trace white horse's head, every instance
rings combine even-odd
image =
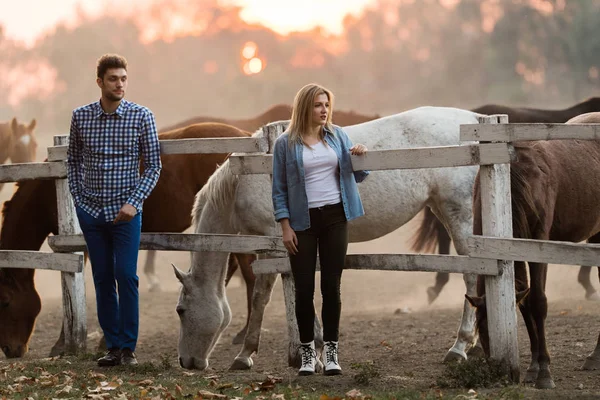
[[[231,314],[225,291],[228,253],[220,252],[192,252],[190,272],[183,272],[174,267],[175,275],[182,285],[176,310],[180,319],[180,335],[178,345],[179,363],[185,369],[205,369],[208,365],[208,359],[222,333],[231,321]],[[270,236],[277,235],[277,225],[274,220],[271,196],[271,181],[269,175],[258,175],[238,176],[232,173],[227,160],[211,177],[207,183],[197,194],[192,214],[194,233],[233,234],[252,234]]]

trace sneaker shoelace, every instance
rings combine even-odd
[[[316,351],[312,349],[310,345],[301,345],[301,350],[302,366],[309,366],[312,364],[312,360],[317,358],[316,357]]]
[[[328,344],[327,346],[326,355],[327,362],[330,363],[338,364],[337,359],[337,346],[336,346],[332,344]]]

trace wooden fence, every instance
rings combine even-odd
[[[511,370],[513,379],[518,380],[519,372],[513,260],[533,261],[563,264],[599,265],[600,246],[534,240],[512,239],[512,224],[510,188],[510,163],[515,154],[510,142],[525,140],[578,139],[599,140],[600,128],[596,125],[533,124],[508,124],[507,115],[481,117],[479,124],[461,125],[461,141],[480,141],[458,146],[371,151],[363,157],[352,156],[353,170],[415,169],[480,165],[483,236],[470,237],[468,256],[452,256],[409,254],[348,254],[346,268],[351,269],[410,271],[438,271],[486,275],[486,285],[491,357],[501,361]],[[0,182],[15,182],[34,179],[56,179],[59,223],[59,235],[50,237],[48,241],[55,254],[26,251],[0,251],[0,267],[59,269],[62,274],[65,343],[67,352],[76,352],[86,348],[85,295],[83,276],[83,258],[81,254],[60,254],[85,251],[85,243],[80,232],[66,181],[66,136],[55,137],[55,146],[48,149],[49,162],[0,166]],[[293,298],[293,284],[284,246],[280,237],[200,234],[159,233],[142,235],[140,250],[215,251],[246,253],[261,253],[275,258],[260,260],[253,264],[254,273],[280,273],[283,279],[288,317],[294,314],[293,304],[288,299]],[[263,126],[262,136],[247,138],[188,139],[161,141],[161,151],[165,154],[233,153],[229,159],[234,172],[240,174],[270,174],[272,165],[271,156],[274,141],[285,128],[281,122]]]

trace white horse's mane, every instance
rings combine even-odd
[[[231,172],[229,160],[222,163],[210,177],[207,182],[196,195],[192,212],[192,226],[196,226],[205,205],[210,204],[218,206],[225,204],[230,204],[234,196],[239,180],[239,176]],[[252,137],[256,137],[262,134],[262,126],[252,134]]]

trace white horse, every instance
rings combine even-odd
[[[390,170],[374,171],[359,187],[366,215],[349,222],[349,242],[361,242],[381,237],[401,227],[415,216],[425,206],[429,206],[445,225],[453,240],[458,254],[467,254],[467,238],[472,235],[472,190],[478,166],[407,170]],[[216,252],[193,252],[191,267],[187,273],[175,269],[175,274],[182,284],[177,310],[180,317],[179,359],[182,367],[204,369],[208,366],[208,358],[219,338],[231,319],[224,283],[227,266],[227,254]],[[195,233],[245,234],[249,235],[280,236],[280,229],[273,217],[270,175],[245,175],[242,179],[230,171],[229,162],[225,162],[212,176],[197,196],[193,214],[193,224]],[[364,143],[370,150],[459,145],[459,125],[478,123],[477,118],[480,114],[454,108],[422,107],[391,116],[344,128],[353,143]],[[253,364],[251,357],[258,349],[262,321],[277,275],[257,275],[251,318],[243,347],[231,368],[238,369],[250,368]],[[465,299],[462,318],[456,341],[446,356],[446,360],[467,358],[466,349],[475,342],[474,310]],[[469,296],[476,294],[476,275],[463,275]],[[291,343],[288,360],[292,366],[297,360],[291,349],[300,343]]]

